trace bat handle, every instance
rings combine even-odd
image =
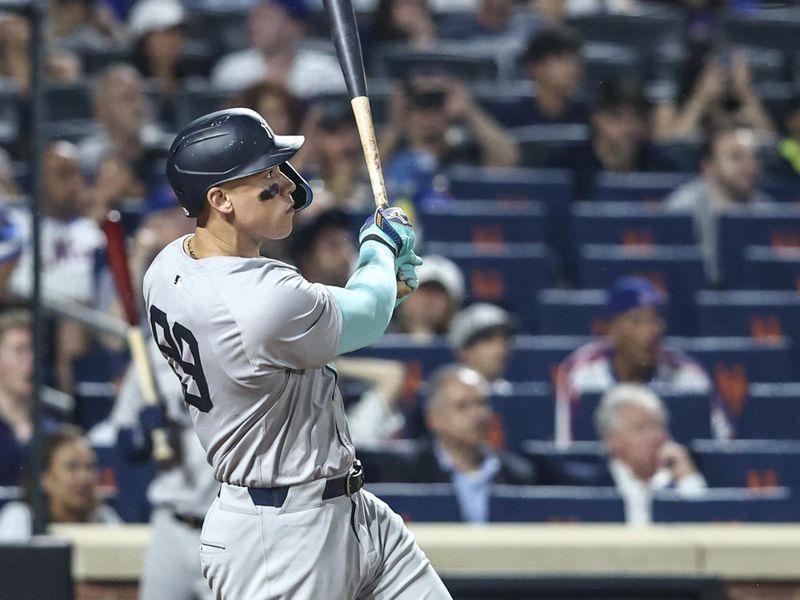
[[[378,208],[388,208],[388,200],[382,170],[380,158],[368,96],[357,96],[352,99],[351,103],[365,158],[375,203]]]
[[[158,464],[163,465],[169,464],[174,462],[176,458],[172,447],[169,442],[167,431],[163,428],[159,428],[152,431],[151,435],[152,451],[152,457]]]

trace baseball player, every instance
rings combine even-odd
[[[194,432],[183,398],[183,391],[168,364],[161,357],[156,345],[152,342],[149,346],[155,376],[165,406],[144,406],[139,383],[132,365],[126,373],[110,420],[118,428],[120,446],[145,460],[152,456],[151,435],[153,430],[170,425],[177,463],[160,469],[148,490],[148,499],[153,507],[151,518],[151,535],[145,559],[139,594],[140,600],[209,600],[213,597],[201,573],[199,561],[200,531],[205,513],[214,500],[219,487],[212,470],[206,462],[206,455]]]
[[[167,159],[167,176],[188,216],[197,218],[195,232],[171,243],[156,258],[144,277],[144,294],[150,323],[160,350],[180,379],[194,425],[221,488],[207,514],[201,534],[201,569],[218,600],[344,599],[447,599],[450,595],[398,515],[362,487],[364,477],[350,437],[332,360],[337,356],[376,342],[383,334],[398,301],[396,278],[403,278],[413,290],[418,285],[414,268],[422,262],[414,253],[414,233],[403,212],[396,209],[377,211],[361,228],[358,266],[344,288],[309,283],[291,266],[259,255],[261,241],[288,237],[295,212],[307,207],[312,199],[310,187],[288,161],[305,141],[302,136],[276,136],[262,117],[248,109],[229,109],[201,117],[188,125],[174,140]]]

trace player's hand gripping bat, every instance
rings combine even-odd
[[[102,225],[107,241],[107,254],[109,265],[119,297],[122,301],[127,321],[129,325],[127,338],[145,406],[157,406],[162,405],[148,352],[144,334],[142,330],[137,303],[134,296],[128,261],[128,256],[125,244],[125,235],[119,220],[119,213],[112,211]],[[151,439],[154,459],[161,465],[172,463],[176,457],[174,450],[170,445],[167,429],[162,427],[152,430]]]
[[[362,51],[354,11],[350,0],[323,0],[331,25],[331,35],[348,90],[367,166],[375,203],[378,209],[388,208],[388,201],[367,90]],[[398,280],[398,298],[409,294],[413,291],[403,280]]]

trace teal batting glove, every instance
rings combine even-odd
[[[391,249],[396,259],[396,264],[399,268],[401,258],[413,252],[415,241],[415,234],[412,225],[402,209],[395,207],[383,209],[377,209],[365,222],[360,231],[359,238],[359,246],[363,245],[367,241],[376,241],[385,245]]]
[[[395,303],[395,309],[406,300],[410,295],[410,293],[416,290],[419,286],[419,279],[416,270],[424,261],[412,251],[408,254],[398,259],[399,267],[397,273],[397,279],[398,283],[402,282],[412,291],[407,292],[402,295],[399,294]]]

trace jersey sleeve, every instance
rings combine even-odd
[[[264,302],[256,318],[261,321],[256,326],[260,338],[257,342],[259,358],[271,364],[292,369],[317,368],[323,366],[335,358],[343,321],[341,310],[332,295],[323,285],[310,283],[292,268],[273,269],[265,279],[263,285],[268,287],[258,299],[250,297],[249,301]]]

